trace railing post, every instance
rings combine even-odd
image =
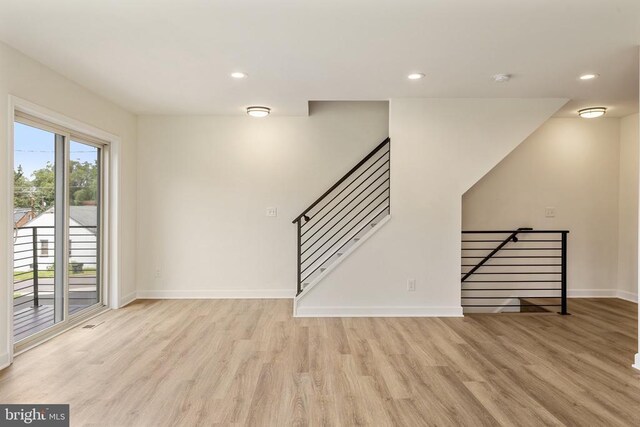
[[[567,232],[562,230],[561,235],[561,275],[561,315],[568,315],[567,306]]]
[[[296,295],[298,295],[302,292],[301,273],[301,260],[302,256],[301,249],[301,225],[302,219],[300,218],[296,221],[297,227],[297,291]]]
[[[38,266],[37,237],[37,228],[33,226],[32,231],[32,243],[33,265],[33,292],[34,296],[33,303],[34,301],[33,307],[39,307],[39,270]]]

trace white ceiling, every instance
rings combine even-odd
[[[574,116],[578,108],[595,105],[608,106],[610,116],[622,116],[638,111],[638,59],[640,40],[640,0],[225,0],[84,0],[0,0],[0,39],[73,80],[136,113],[175,114],[242,114],[245,106],[258,103],[271,106],[276,115],[306,115],[308,100],[384,100],[396,97],[566,97],[572,100],[558,115]],[[497,73],[513,73],[512,81],[497,85],[489,77]],[[600,79],[581,83],[576,77],[585,72],[600,73]],[[240,81],[229,78],[230,72],[239,70],[247,72],[250,78]],[[428,75],[420,81],[408,81],[405,75],[418,71]]]

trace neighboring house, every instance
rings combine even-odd
[[[18,228],[23,226],[30,221],[36,218],[36,213],[30,208],[14,208],[14,217],[13,221],[14,223],[14,227]]]
[[[53,269],[55,237],[53,232],[55,221],[55,215],[54,208],[51,208],[20,227],[14,233],[14,271],[29,271],[33,269],[34,244],[37,254],[36,258],[39,270]],[[69,260],[72,268],[79,269],[96,269],[97,242],[96,235],[98,212],[96,206],[70,206]]]

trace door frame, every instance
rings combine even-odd
[[[7,333],[8,364],[12,364],[14,356],[46,341],[76,326],[80,323],[109,309],[120,308],[119,235],[119,165],[121,140],[118,136],[15,96],[9,94],[8,123],[8,138],[6,162],[7,182],[9,199],[6,225],[7,237],[13,234],[13,218],[14,124],[17,112],[23,113],[45,122],[53,127],[59,126],[66,130],[61,134],[76,133],[88,140],[95,139],[103,145],[102,160],[104,178],[102,184],[102,221],[103,251],[101,255],[102,269],[102,305],[73,317],[73,323],[64,322],[59,328],[52,330],[40,337],[37,343],[27,343],[16,351],[13,334],[13,239],[7,239],[7,276],[4,280],[7,284],[6,295]]]

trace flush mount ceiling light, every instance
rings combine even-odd
[[[248,115],[252,117],[261,118],[268,116],[270,113],[270,108],[262,106],[251,106],[246,109]]]
[[[425,77],[425,74],[423,73],[412,73],[408,75],[407,78],[411,80],[417,80],[421,79]]]
[[[504,83],[509,81],[511,77],[511,75],[502,73],[501,74],[497,74],[493,76],[492,77],[493,80],[498,83]]]
[[[580,80],[591,80],[595,79],[599,77],[599,74],[591,73],[586,73],[588,74],[584,74],[579,77]]]
[[[243,79],[247,77],[248,76],[246,73],[240,72],[233,72],[232,74],[231,72],[231,77],[235,79]]]
[[[607,109],[604,107],[592,107],[588,108],[582,109],[578,111],[579,116],[583,118],[595,118],[603,116],[606,112]]]

